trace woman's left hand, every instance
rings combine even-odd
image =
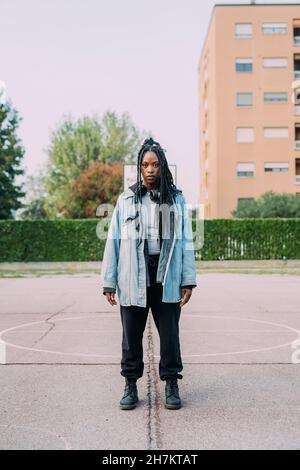
[[[181,300],[180,307],[181,307],[189,301],[191,297],[192,293],[192,289],[182,288],[181,291],[182,298]]]

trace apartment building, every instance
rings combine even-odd
[[[239,201],[247,201],[258,197],[266,191],[285,192],[300,195],[300,4],[251,4],[216,4],[213,9],[200,60],[198,70],[200,153],[200,201],[204,210],[204,217],[208,219],[221,218],[230,218]]]

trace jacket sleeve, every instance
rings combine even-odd
[[[114,288],[107,287],[103,287],[103,295],[106,295],[106,293],[115,293],[116,291],[116,289]]]
[[[117,203],[114,209],[110,224],[106,241],[103,257],[101,273],[101,280],[102,288],[108,288],[116,290],[118,274],[118,264],[120,248],[120,216],[119,197]]]
[[[192,225],[191,220],[189,216],[185,198],[182,196],[183,203],[182,208],[182,264],[181,287],[187,286],[186,287],[190,286],[197,287],[196,276],[195,256],[194,249],[193,236],[192,229]]]

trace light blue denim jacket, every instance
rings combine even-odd
[[[147,297],[147,287],[150,283],[145,254],[145,245],[147,221],[147,213],[143,208],[143,204],[134,202],[134,191],[129,188],[120,194],[113,212],[108,232],[103,258],[101,274],[102,287],[115,288],[119,298],[120,305],[128,306],[132,305],[146,307]],[[192,227],[184,196],[179,193],[174,196],[174,204],[169,206],[165,205],[166,210],[170,207],[174,215],[164,218],[169,221],[163,228],[163,238],[157,271],[156,281],[162,283],[163,287],[162,302],[175,303],[181,301],[181,287],[189,285],[197,285]]]

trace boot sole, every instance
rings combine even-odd
[[[137,405],[139,400],[137,399],[134,403],[130,404],[122,404],[120,403],[119,405],[120,409],[125,410],[130,410],[136,408]]]
[[[165,404],[165,408],[170,409],[180,409],[181,407],[181,405],[173,405]]]
[[[136,404],[132,405],[120,405],[120,409],[125,410],[130,410],[136,408]]]

